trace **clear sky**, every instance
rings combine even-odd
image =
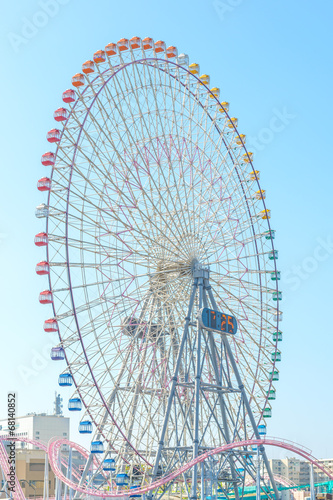
[[[45,199],[36,189],[36,181],[47,173],[40,161],[41,154],[50,149],[46,139],[46,132],[55,126],[52,112],[62,104],[61,93],[71,86],[71,77],[81,69],[81,64],[109,42],[136,35],[163,40],[190,55],[190,62],[200,62],[202,72],[210,74],[212,86],[221,87],[221,98],[230,102],[231,114],[239,118],[239,131],[247,135],[251,150],[255,150],[255,166],[261,173],[261,185],[267,192],[267,205],[272,211],[272,227],[277,230],[276,245],[279,251],[279,267],[282,272],[283,308],[284,313],[283,326],[282,360],[273,417],[269,423],[268,434],[296,441],[310,448],[317,457],[333,457],[333,415],[332,376],[333,330],[331,321],[333,265],[332,191],[333,177],[331,145],[332,141],[332,27],[333,3],[329,1],[251,0],[170,0],[166,2],[129,0],[119,2],[108,0],[18,0],[1,4],[1,88],[0,281],[1,381],[0,388],[0,418],[5,418],[7,390],[18,391],[18,413],[51,411],[60,367],[49,360],[49,348],[57,341],[43,332],[42,323],[52,312],[38,303],[38,295],[47,283],[35,274],[35,265],[45,254],[33,244],[34,235],[43,229],[43,224],[34,217],[34,207]],[[71,393],[63,391],[65,407]],[[72,429],[72,438],[77,440],[76,422]],[[273,456],[284,456],[284,452],[273,451]]]

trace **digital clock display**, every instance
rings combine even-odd
[[[200,318],[201,326],[206,329],[213,331],[224,333],[232,334],[236,334],[237,330],[237,323],[236,319],[232,316],[225,314],[221,312],[212,310],[207,308],[203,308],[200,312]]]

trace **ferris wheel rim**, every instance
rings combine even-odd
[[[71,272],[68,257],[69,246],[68,245],[68,209],[66,215],[66,243],[67,265],[67,269],[70,285],[70,292],[73,312],[78,329],[80,340],[82,347],[92,378],[96,381],[86,351],[81,334],[80,329],[79,323],[76,315],[76,311],[74,299],[71,282]],[[147,59],[140,60],[135,60],[123,65],[117,69],[117,73],[123,70],[125,66],[126,67],[131,65],[140,63],[147,62]],[[90,107],[92,106],[97,96],[107,84],[115,75],[116,73],[114,73],[106,80],[96,95],[95,95]],[[188,70],[184,68],[172,61],[166,61],[170,64],[180,67],[193,77],[199,80],[196,76],[191,74]],[[106,408],[107,407],[106,400],[105,402],[104,397],[101,393],[97,384],[95,385]],[[205,85],[207,92],[211,93],[218,104],[223,107],[219,101],[212,93],[209,88]],[[160,61],[164,63],[167,62],[163,59],[151,58],[151,61]],[[80,133],[81,134],[86,119],[88,115],[87,113],[81,128]],[[68,206],[68,201],[70,192],[70,188],[69,186],[67,196],[67,208]],[[246,148],[242,140],[242,147],[248,155],[248,153]],[[76,105],[79,100],[79,97],[70,112],[71,114]],[[271,233],[271,229],[269,219],[267,219],[268,227]],[[86,85],[84,90],[81,94],[82,96],[89,86],[90,85]],[[262,200],[263,205],[266,212],[267,212],[266,205],[264,200]],[[249,156],[249,162],[253,168],[252,159]],[[274,257],[274,267],[276,273],[276,260]],[[257,183],[260,189],[260,185],[258,180],[256,174],[255,175]],[[50,287],[52,290],[51,283],[51,277],[49,274],[49,279]],[[77,148],[77,144],[76,143],[74,154],[73,156],[75,156]],[[237,133],[238,131],[234,124],[232,125]],[[77,388],[79,391],[79,387],[75,381],[75,376],[74,381]],[[115,420],[109,411],[109,414],[113,421]],[[271,240],[272,249],[274,250],[274,244]],[[53,303],[53,309],[56,316],[55,307]],[[134,449],[130,442],[124,436],[127,441],[131,446]],[[278,290],[278,285],[276,282],[276,290]],[[279,321],[279,317],[277,317],[277,326]],[[226,116],[230,117],[226,110]],[[253,224],[251,222],[254,233],[255,235]],[[72,177],[73,168],[71,170],[71,175]],[[273,370],[276,363],[274,361]],[[269,388],[272,384],[272,380],[271,380]],[[51,193],[49,193],[49,198],[50,200]],[[68,362],[67,355],[65,360]],[[84,405],[87,407],[83,398]],[[257,248],[257,243],[255,240],[255,244]],[[267,396],[265,405],[266,405],[268,396]],[[98,74],[95,79],[99,78]],[[260,281],[261,283],[261,276],[259,276]],[[58,151],[59,144],[56,150]],[[62,132],[63,135],[65,127]],[[276,349],[277,347],[277,340],[276,342]],[[119,430],[117,422],[116,424]],[[279,305],[277,303],[277,308]],[[52,174],[53,176],[53,169]],[[48,225],[48,218],[47,223]],[[70,182],[71,185],[71,179]],[[262,413],[261,416],[262,419]]]

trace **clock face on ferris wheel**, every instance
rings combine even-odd
[[[221,312],[206,308],[204,308],[200,311],[199,320],[203,328],[213,331],[235,335],[237,332],[237,323],[236,319],[232,316],[225,314]]]

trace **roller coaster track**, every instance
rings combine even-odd
[[[131,489],[131,495],[135,494],[141,495],[153,490],[157,490],[167,484],[174,480],[192,468],[193,466],[202,462],[214,455],[224,453],[234,449],[252,446],[273,446],[285,449],[294,453],[302,457],[314,465],[328,476],[333,481],[333,472],[321,463],[305,448],[285,440],[273,438],[265,438],[263,439],[252,439],[223,445],[200,455],[176,470],[151,483],[135,489]],[[86,460],[90,454],[86,449],[79,445],[66,439],[54,438],[49,441],[48,445],[44,444],[39,441],[22,438],[11,438],[4,436],[0,436],[0,465],[5,475],[9,470],[7,453],[2,441],[16,441],[30,443],[45,451],[48,455],[50,465],[55,475],[59,479],[70,488],[83,494],[101,498],[116,498],[128,496],[128,489],[118,489],[115,491],[100,490],[87,485],[81,485],[66,477],[59,466],[59,456],[62,446],[66,445],[79,452]],[[14,500],[26,500],[18,480],[16,477],[16,486],[13,496]],[[80,480],[80,472],[73,471],[74,478]],[[94,457],[94,462],[97,467],[101,465],[97,457]],[[60,462],[66,467],[67,463],[63,458]],[[286,488],[295,488],[295,486],[291,486]]]

